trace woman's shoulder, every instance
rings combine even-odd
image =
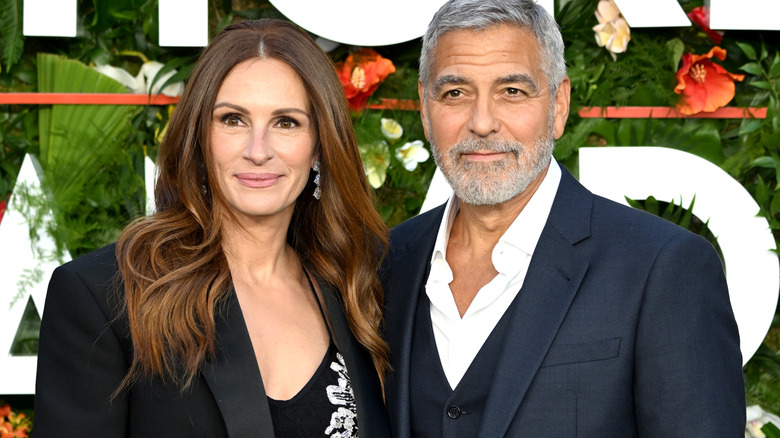
[[[116,244],[112,243],[88,253],[80,256],[64,264],[58,269],[71,271],[81,276],[96,278],[100,278],[108,275],[112,275],[117,271]]]
[[[121,291],[118,269],[116,254],[116,245],[113,243],[78,257],[57,268],[52,275],[49,286],[49,294],[53,290],[64,289],[73,293],[78,289],[84,288],[88,290],[94,295],[99,295],[104,297],[95,296],[102,302],[108,294],[113,295],[115,291]]]

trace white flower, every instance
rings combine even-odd
[[[134,77],[128,72],[122,68],[106,65],[96,66],[95,70],[117,81],[126,87],[131,93],[138,94],[149,94],[152,82],[157,74],[164,65],[156,61],[148,61],[143,64],[138,74]],[[183,91],[184,85],[182,81],[167,85],[161,92],[160,88],[166,81],[176,73],[176,70],[171,70],[162,75],[155,83],[151,94],[162,94],[173,97],[181,95]]]
[[[598,5],[595,14],[599,24],[593,27],[597,44],[601,47],[606,47],[613,59],[617,59],[616,54],[625,52],[630,39],[630,29],[625,19],[620,16],[620,12],[613,0],[601,0]]]
[[[426,161],[430,156],[430,154],[424,146],[423,141],[417,140],[405,144],[396,150],[395,154],[397,159],[402,162],[407,171],[414,171],[419,163]]]
[[[171,77],[176,74],[176,70],[170,70],[161,76],[154,84],[151,94],[162,94],[173,97],[181,95],[183,91],[184,86],[183,82],[178,82],[170,84],[160,91],[160,87]],[[148,93],[153,81],[158,73],[163,67],[164,65],[156,61],[150,61],[143,64],[139,73],[139,75],[144,75],[146,91]]]
[[[126,87],[133,93],[139,94],[140,93],[144,93],[144,87],[143,78],[140,74],[138,77],[133,77],[130,73],[123,69],[109,65],[100,65],[95,67],[95,70],[102,74],[107,76],[115,80]]]
[[[385,137],[389,140],[396,140],[403,135],[403,128],[398,122],[393,119],[381,118],[381,131]]]
[[[776,426],[780,427],[780,417],[765,411],[759,405],[755,405],[746,407],[746,421],[747,419],[745,434],[745,438],[765,438],[766,435],[760,429],[767,423],[772,423]]]
[[[385,183],[387,169],[390,163],[390,153],[387,143],[383,141],[360,145],[358,147],[363,164],[364,170],[370,185],[376,190]]]

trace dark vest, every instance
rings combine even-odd
[[[486,340],[456,388],[452,391],[443,370],[434,337],[430,314],[430,303],[426,293],[422,290],[417,307],[412,339],[410,383],[411,413],[411,435],[416,438],[426,438],[455,437],[472,438],[477,436],[493,377],[495,366],[495,359],[501,355],[503,348],[503,342],[510,317],[518,300],[515,299]]]

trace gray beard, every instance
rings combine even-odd
[[[467,204],[478,206],[486,205],[491,206],[506,202],[526,190],[530,184],[546,169],[550,162],[555,143],[551,130],[541,136],[530,149],[519,142],[487,140],[468,138],[452,146],[443,154],[435,145],[431,138],[431,143],[434,159],[459,199]],[[486,163],[469,161],[462,159],[462,154],[477,151],[510,152],[507,156],[500,160]]]

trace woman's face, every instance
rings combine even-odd
[[[227,205],[241,221],[245,218],[256,219],[281,214],[291,216],[296,201],[306,184],[315,159],[314,151],[317,138],[314,118],[308,96],[300,77],[290,66],[276,59],[251,59],[238,64],[228,75],[219,89],[212,116],[210,134],[210,148],[220,187],[226,197]]]

